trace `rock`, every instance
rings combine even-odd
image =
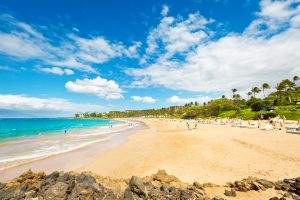
[[[198,182],[194,182],[193,185],[195,187],[198,189],[203,190],[204,189],[202,184],[201,184]]]
[[[57,183],[50,187],[44,192],[43,197],[46,200],[64,200],[67,195],[67,191],[69,186],[68,185],[68,184],[61,182],[57,182]]]
[[[179,181],[179,179],[172,175],[167,174],[165,170],[160,170],[155,174],[153,176],[153,180],[162,182],[166,183],[177,182]]]
[[[256,191],[263,191],[269,188],[270,188],[274,187],[274,183],[270,181],[262,179],[260,179],[252,177],[249,177],[240,181],[236,181],[233,183],[227,183],[226,186],[228,186],[236,190],[236,191],[245,192],[253,190]]]
[[[273,197],[268,200],[279,200],[279,198],[277,197]]]
[[[192,185],[182,182],[174,176],[168,174],[163,170],[158,171],[157,173],[150,177],[141,178],[134,176],[130,179],[122,179],[122,188],[119,184],[117,189],[115,188],[117,185],[106,182],[98,176],[87,173],[77,173],[71,172],[67,173],[59,172],[54,172],[47,176],[43,173],[35,173],[30,170],[6,184],[0,183],[0,200],[53,200],[51,199],[63,200],[134,200],[211,200],[205,194],[205,187],[215,187],[218,185],[212,184],[201,184],[195,181]],[[225,186],[230,188],[225,190],[224,195],[234,198],[236,195],[236,191],[242,191],[246,192],[252,190],[260,191],[275,187],[276,190],[281,190],[284,194],[281,198],[277,197],[270,198],[273,200],[277,199],[281,200],[290,199],[300,200],[300,177],[292,179],[285,179],[274,183],[266,180],[252,177],[230,183]],[[225,199],[217,195],[213,200],[223,200]]]
[[[234,189],[230,189],[232,190],[225,190],[224,195],[234,197],[236,196],[236,193]]]
[[[0,182],[0,190],[4,188],[5,186],[6,185]]]
[[[179,188],[175,187],[168,183],[162,182],[162,183],[159,187],[155,186],[150,182],[143,182],[140,178],[133,176],[130,180],[128,188],[125,190],[123,198],[125,200],[144,200],[149,199],[153,200],[160,199],[180,199],[185,200],[196,199],[200,200],[204,199],[204,197],[202,193],[197,190],[193,187],[192,186],[184,188]]]
[[[212,199],[213,200],[225,200],[225,199],[219,196],[217,196]]]
[[[77,177],[76,177],[73,188],[70,193],[68,199],[82,199],[91,200],[95,199],[110,200],[117,199],[116,195],[111,191],[113,190],[108,189],[101,185],[97,183],[95,178],[89,175],[82,173]]]
[[[129,184],[130,190],[131,191],[136,194],[140,197],[146,197],[146,188],[142,180],[139,178],[135,176],[133,176],[130,180]]]

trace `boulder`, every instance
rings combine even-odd
[[[225,190],[224,195],[234,197],[236,196],[236,191],[233,189],[229,190]]]
[[[68,187],[69,187],[68,184],[61,182],[57,182],[52,186],[47,189],[43,194],[42,197],[46,200],[62,200],[66,199]]]
[[[179,179],[176,177],[172,175],[167,174],[165,170],[160,170],[155,174],[153,176],[153,180],[156,181],[162,182],[164,183],[168,183],[168,184],[172,182],[179,182]]]

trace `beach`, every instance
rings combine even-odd
[[[67,143],[73,142],[72,146],[66,151],[59,151],[49,152],[48,156],[41,157],[38,155],[35,157],[17,162],[14,162],[12,166],[8,166],[0,171],[0,182],[5,182],[9,181],[30,169],[34,171],[43,171],[48,174],[54,171],[69,171],[76,170],[83,166],[91,160],[97,155],[109,150],[125,142],[129,136],[146,127],[143,123],[132,121],[130,122],[119,120],[114,122],[115,123],[111,129],[109,126],[101,126],[90,129],[75,130],[65,136],[58,135],[43,137],[38,136],[33,139],[23,139],[10,142],[1,143],[0,148],[4,149],[8,149],[16,152],[19,148],[21,152],[23,146],[30,146],[34,147],[38,144],[43,144],[53,140],[56,141],[55,146],[59,141],[62,146]],[[77,141],[81,140],[81,143],[74,143],[74,137]],[[4,155],[5,155],[5,152],[0,152]],[[17,145],[21,145],[18,148]]]
[[[129,141],[94,158],[78,171],[91,171],[95,173],[114,178],[128,178],[134,175],[142,177],[155,173],[161,168],[185,182],[191,183],[197,181],[202,183],[207,182],[211,182],[217,184],[224,184],[230,181],[240,180],[249,176],[273,180],[296,177],[300,175],[300,136],[287,133],[283,130],[273,130],[267,131],[256,129],[252,129],[233,127],[230,125],[222,125],[202,124],[197,126],[197,129],[188,130],[185,122],[181,122],[169,120],[149,119],[142,120],[149,128],[141,131],[129,137]]]
[[[285,129],[264,131],[260,129],[232,127],[232,125],[200,124],[195,121],[164,119],[152,119],[134,118],[135,126],[118,132],[109,140],[95,143],[75,150],[17,166],[0,171],[0,182],[7,182],[32,168],[34,172],[42,171],[49,174],[59,171],[59,177],[69,176],[75,173],[80,176],[85,173],[94,177],[102,184],[111,189],[117,194],[126,196],[124,192],[132,176],[143,177],[143,181],[161,185],[166,184],[170,187],[176,187],[188,191],[190,186],[212,198],[217,195],[224,197],[224,191],[230,189],[229,184],[238,181],[242,184],[247,184],[259,184],[263,181],[273,181],[272,185],[281,184],[276,181],[288,178],[293,182],[295,177],[299,177],[300,153],[300,135],[286,133]],[[258,192],[253,189],[248,189],[244,192],[237,187],[237,195],[234,199],[268,199],[274,196],[283,196],[284,192],[268,188],[264,189],[265,185]],[[35,177],[41,181],[38,174],[32,175],[30,171],[22,177]],[[62,171],[66,172],[71,171],[68,175],[64,175]],[[190,129],[186,128],[188,121]],[[16,181],[9,184],[19,184]],[[159,183],[155,177],[159,177]],[[51,174],[50,178],[56,177]],[[172,183],[167,180],[174,180]]]

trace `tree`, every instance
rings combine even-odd
[[[286,98],[289,102],[289,103],[293,102],[291,100],[291,91],[293,91],[293,88],[296,86],[295,82],[289,80],[289,79],[286,79],[282,80],[279,84],[279,86],[285,91],[284,94]]]
[[[252,94],[252,92],[250,90],[247,94],[248,98],[249,99]]]
[[[294,84],[295,82],[300,80],[300,78],[298,76],[294,76],[293,79]]]
[[[276,93],[278,97],[279,94],[279,100],[281,104],[282,95],[282,91],[286,88],[285,87],[282,83],[278,83],[280,84],[276,84],[278,85],[274,88],[278,91]]]
[[[237,93],[237,89],[235,88],[234,88],[232,90],[231,88],[233,95],[233,99],[236,91]]]
[[[265,91],[266,89],[270,89],[270,85],[267,83],[263,83],[262,88],[263,94],[265,98]]]
[[[257,94],[262,91],[257,87],[253,87],[251,90],[251,91],[253,94],[255,98],[255,94]]]
[[[240,100],[241,98],[240,94],[234,94],[233,99],[236,100]]]

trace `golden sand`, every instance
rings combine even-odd
[[[279,180],[285,178],[292,178],[300,175],[300,135],[295,135],[287,133],[283,130],[279,130],[265,131],[257,129],[252,129],[233,127],[229,125],[221,125],[201,124],[197,126],[197,129],[187,130],[185,122],[175,122],[170,120],[148,119],[143,119],[142,121],[150,127],[131,136],[128,141],[115,148],[97,156],[77,171],[89,171],[114,178],[128,178],[133,175],[142,176],[150,175],[160,169],[165,169],[168,173],[176,176],[180,179],[185,182],[191,183],[195,181],[202,182],[210,182],[218,184],[224,184],[229,181],[239,180],[249,176],[253,176],[270,180]]]

